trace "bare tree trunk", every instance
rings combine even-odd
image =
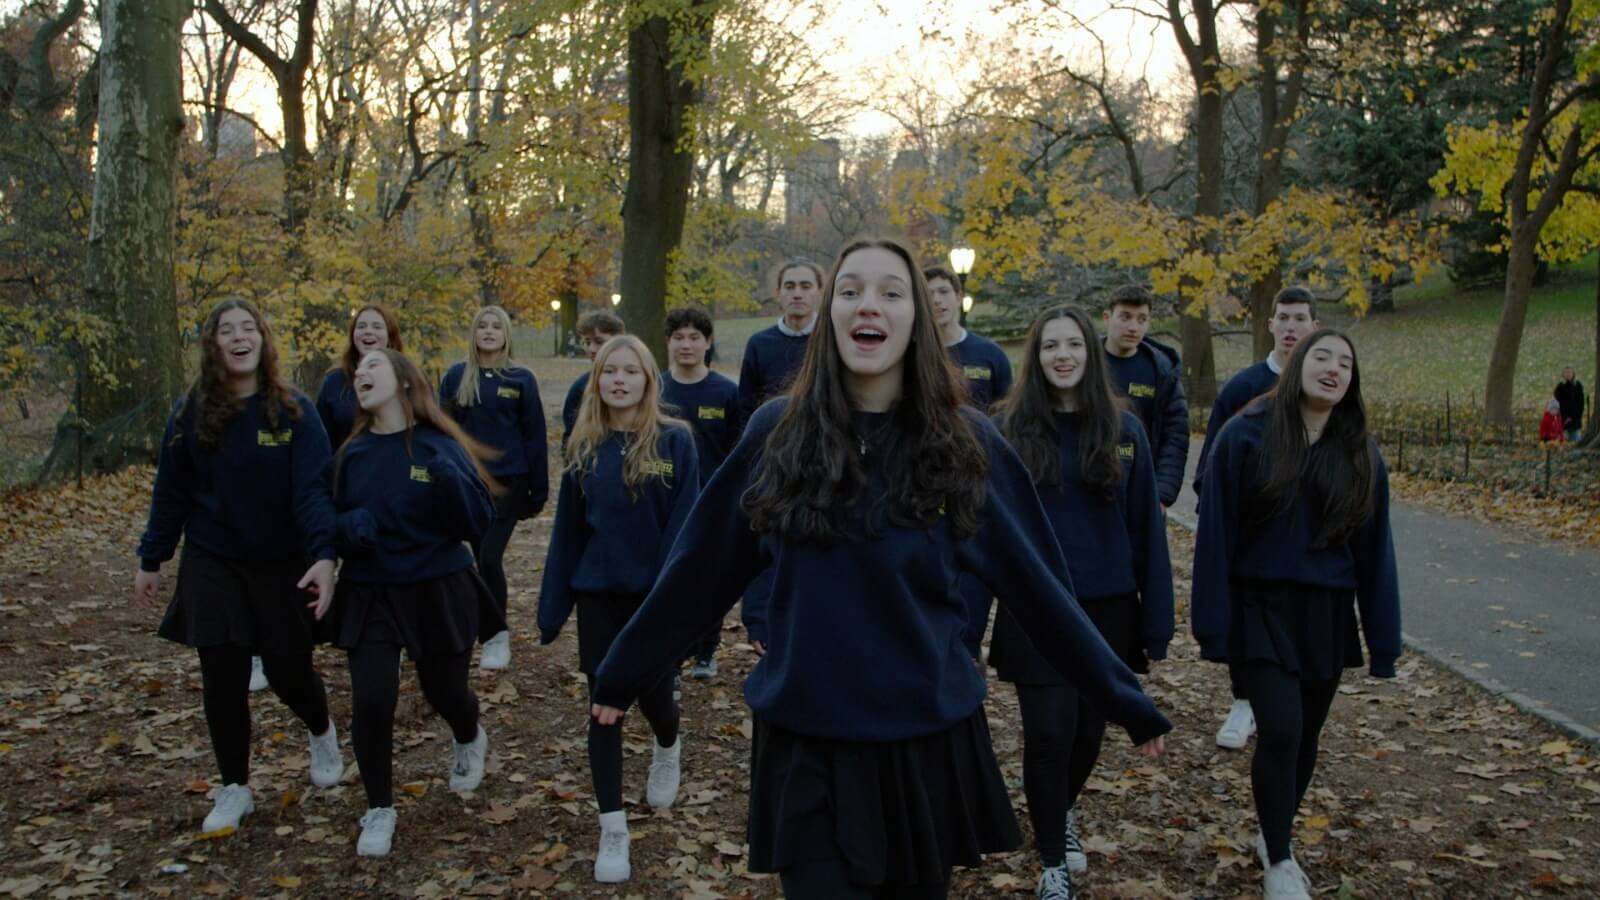
[[[714,8],[709,0],[692,0],[687,14],[672,20],[653,15],[634,26],[628,37],[628,85],[630,140],[629,173],[622,213],[624,230],[621,273],[622,313],[630,332],[642,338],[660,363],[666,360],[664,324],[669,257],[681,244],[693,174],[693,157],[686,113],[699,100],[700,88],[685,75],[685,49],[709,42]]]
[[[1221,55],[1217,31],[1217,9],[1211,0],[1195,0],[1192,11],[1197,30],[1191,35],[1178,0],[1166,0],[1170,24],[1184,54],[1195,88],[1195,111],[1197,183],[1194,213],[1197,218],[1217,220],[1221,213],[1223,184],[1223,89],[1219,76]],[[1184,308],[1179,332],[1182,338],[1185,387],[1191,408],[1205,408],[1214,401],[1216,393],[1215,361],[1208,308],[1192,312]],[[1217,251],[1217,235],[1208,231],[1196,236],[1206,251],[1214,255]]]
[[[181,389],[182,369],[176,321],[175,243],[177,155],[183,120],[181,104],[180,26],[188,7],[179,0],[105,0],[101,7],[99,142],[87,259],[86,297],[89,310],[109,323],[112,337],[94,350],[96,363],[115,380],[112,384],[84,383],[76,428],[82,429],[88,467],[100,472],[154,457],[170,404]],[[59,431],[45,474],[60,474],[71,457],[79,434],[70,426]]]
[[[1282,190],[1282,172],[1291,127],[1296,117],[1306,66],[1305,51],[1312,17],[1301,0],[1291,0],[1279,6],[1261,4],[1257,7],[1256,52],[1259,73],[1257,90],[1261,121],[1252,213],[1259,218],[1279,197]],[[1274,340],[1266,328],[1272,313],[1272,301],[1282,284],[1281,268],[1275,267],[1266,277],[1251,286],[1248,293],[1254,359],[1264,358],[1272,349]],[[1292,46],[1285,47],[1278,28],[1287,19],[1294,29]],[[1286,61],[1287,71],[1280,86],[1280,68]]]
[[[1594,333],[1595,347],[1595,355],[1594,376],[1589,385],[1589,401],[1592,406],[1600,407],[1600,367],[1600,278],[1597,278],[1595,308],[1596,312]],[[1600,413],[1592,412],[1588,415],[1587,425],[1582,432],[1577,446],[1582,449],[1591,450],[1600,449]]]

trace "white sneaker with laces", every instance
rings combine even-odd
[[[464,792],[474,790],[479,786],[484,776],[488,742],[486,733],[480,723],[475,739],[467,744],[453,743],[454,753],[449,782],[450,789],[457,792]]]
[[[1087,871],[1087,857],[1082,847],[1081,841],[1077,828],[1076,812],[1075,807],[1068,810],[1065,823],[1065,844],[1064,865],[1071,874],[1081,874]]]
[[[378,857],[387,856],[390,851],[397,818],[395,810],[391,807],[369,808],[360,820],[361,832],[357,846],[357,856]]]
[[[675,801],[680,786],[682,737],[681,732],[671,747],[662,747],[652,740],[652,760],[648,772],[646,798],[649,806],[658,809],[670,808]]]
[[[248,786],[237,783],[226,785],[217,791],[212,811],[206,816],[202,825],[202,832],[207,833],[230,827],[237,830],[243,817],[248,814],[254,812],[253,794]]]
[[[624,811],[618,811],[600,814],[600,843],[594,866],[594,879],[601,883],[619,883],[628,880],[631,874],[629,855],[630,836]]]
[[[1264,900],[1310,900],[1312,883],[1293,858],[1272,865],[1265,873],[1263,886]]]
[[[697,658],[690,671],[690,677],[695,680],[708,680],[714,678],[718,673],[718,666],[714,657],[709,656]]]
[[[511,659],[510,637],[508,631],[501,631],[483,644],[480,659],[480,669],[491,670],[505,669],[509,666]]]
[[[321,735],[311,735],[309,740],[310,752],[310,764],[309,769],[310,779],[314,786],[325,788],[338,784],[343,775],[344,765],[338,741],[338,736],[335,725],[330,717],[327,730]]]
[[[1245,747],[1256,730],[1255,716],[1248,700],[1235,700],[1225,721],[1216,734],[1216,743],[1220,748],[1239,750]]]
[[[251,693],[264,691],[270,686],[265,674],[261,657],[252,655],[251,662],[251,674],[248,688]]]
[[[1042,868],[1037,888],[1037,900],[1075,900],[1076,896],[1067,867],[1062,865]]]

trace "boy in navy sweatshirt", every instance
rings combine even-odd
[[[1113,292],[1104,315],[1106,326],[1104,349],[1117,395],[1128,398],[1152,445],[1162,507],[1171,507],[1181,491],[1186,468],[1189,439],[1188,409],[1182,382],[1182,368],[1177,350],[1147,337],[1153,310],[1153,296],[1141,286],[1126,286]]]
[[[712,344],[714,324],[707,313],[697,308],[678,308],[668,312],[665,321],[670,367],[662,377],[662,401],[665,411],[688,422],[694,433],[702,485],[723,461],[736,443],[742,430],[736,382],[708,368],[707,357]],[[720,622],[694,650],[694,663],[689,674],[697,681],[715,677],[717,670],[715,654],[721,638]]]
[[[1272,390],[1298,342],[1312,334],[1319,327],[1316,296],[1306,287],[1290,286],[1280,290],[1274,299],[1273,315],[1267,329],[1274,337],[1274,349],[1263,361],[1242,370],[1230,378],[1219,393],[1211,409],[1206,432],[1207,438],[1201,449],[1193,485],[1197,498],[1203,495],[1202,489],[1213,438],[1233,416],[1255,398]],[[1255,730],[1255,721],[1238,674],[1230,666],[1230,685],[1233,701],[1227,716],[1216,734],[1215,744],[1226,749],[1243,749]]]
[[[777,323],[752,335],[746,344],[738,383],[741,421],[747,421],[762,403],[787,389],[804,358],[809,337],[815,327],[817,307],[820,299],[822,275],[820,267],[810,261],[797,259],[786,262],[778,272],[776,296],[783,314]]]
[[[600,348],[610,338],[626,333],[625,324],[621,318],[609,311],[597,310],[585,314],[577,320],[576,327],[582,339],[582,346],[591,364]],[[576,419],[583,392],[590,378],[590,372],[584,371],[570,386],[563,403],[562,415],[563,427],[562,443],[564,447]]]

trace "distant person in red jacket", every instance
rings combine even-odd
[[[1539,430],[1539,437],[1542,442],[1564,442],[1566,438],[1560,404],[1557,400],[1551,399],[1541,419]]]

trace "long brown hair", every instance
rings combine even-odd
[[[417,364],[401,352],[388,347],[372,352],[384,354],[393,368],[397,382],[397,395],[406,418],[405,443],[408,455],[412,453],[412,435],[418,423],[427,425],[445,434],[463,447],[488,490],[496,496],[505,490],[487,471],[484,463],[500,458],[501,451],[487,446],[468,435],[439,405],[433,385]],[[337,493],[346,450],[356,438],[370,430],[374,419],[371,412],[359,406],[350,435],[337,450],[332,490]]]
[[[755,530],[799,542],[829,543],[838,536],[834,515],[859,501],[867,484],[845,384],[846,372],[831,317],[835,282],[846,259],[857,251],[878,247],[894,254],[906,264],[915,306],[913,330],[902,370],[902,396],[889,413],[894,435],[884,468],[889,477],[888,518],[895,526],[927,528],[946,515],[956,536],[967,537],[976,532],[989,462],[972,426],[960,412],[965,388],[943,347],[929,305],[927,287],[911,251],[892,240],[860,240],[843,249],[824,283],[816,328],[809,341],[804,362],[789,392],[789,404],[767,441],[759,473],[742,502]]]
[[[370,311],[378,314],[384,322],[387,336],[387,348],[404,353],[404,345],[398,323],[394,315],[386,307],[376,304],[369,304],[362,307],[351,317],[347,332],[347,346],[341,358],[341,367],[348,380],[353,379],[355,369],[360,361],[360,354],[355,343],[355,328],[362,314]]]
[[[1376,471],[1373,446],[1368,433],[1354,344],[1345,333],[1332,329],[1320,329],[1299,341],[1274,390],[1255,402],[1267,405],[1260,464],[1266,478],[1258,496],[1262,518],[1287,511],[1307,488],[1319,522],[1312,547],[1334,546],[1347,542],[1374,514]],[[1332,338],[1342,339],[1352,348],[1351,380],[1346,394],[1333,408],[1316,444],[1308,443],[1301,407],[1303,372],[1308,356],[1318,344]]]
[[[627,444],[622,470],[625,486],[634,494],[647,479],[666,477],[655,473],[659,470],[658,442],[662,432],[668,428],[689,428],[689,424],[660,411],[660,372],[647,346],[636,336],[623,334],[612,337],[597,351],[568,441],[564,469],[580,476],[592,470],[599,448],[611,430],[607,418],[607,407],[599,394],[602,370],[611,356],[623,349],[634,350],[645,373],[645,390],[634,419],[634,431]]]
[[[227,384],[227,369],[217,339],[217,332],[222,314],[241,308],[253,318],[261,340],[256,376],[258,393],[262,395],[263,411],[269,430],[280,431],[280,416],[285,413],[293,420],[298,420],[302,411],[293,391],[279,374],[278,351],[268,322],[251,302],[235,295],[218,302],[207,315],[200,329],[200,371],[183,398],[183,407],[195,413],[195,430],[201,446],[215,448],[231,419],[244,408],[248,398],[237,398]]]
[[[1044,328],[1050,322],[1068,318],[1078,325],[1088,349],[1083,376],[1077,388],[1080,478],[1085,484],[1109,497],[1123,478],[1123,469],[1115,448],[1122,435],[1121,407],[1112,388],[1109,371],[1092,319],[1080,306],[1068,305],[1051,308],[1040,315],[1028,332],[1018,380],[998,409],[1002,430],[1038,484],[1055,486],[1061,482],[1060,441],[1055,425],[1056,391],[1048,380],[1040,360]]]

